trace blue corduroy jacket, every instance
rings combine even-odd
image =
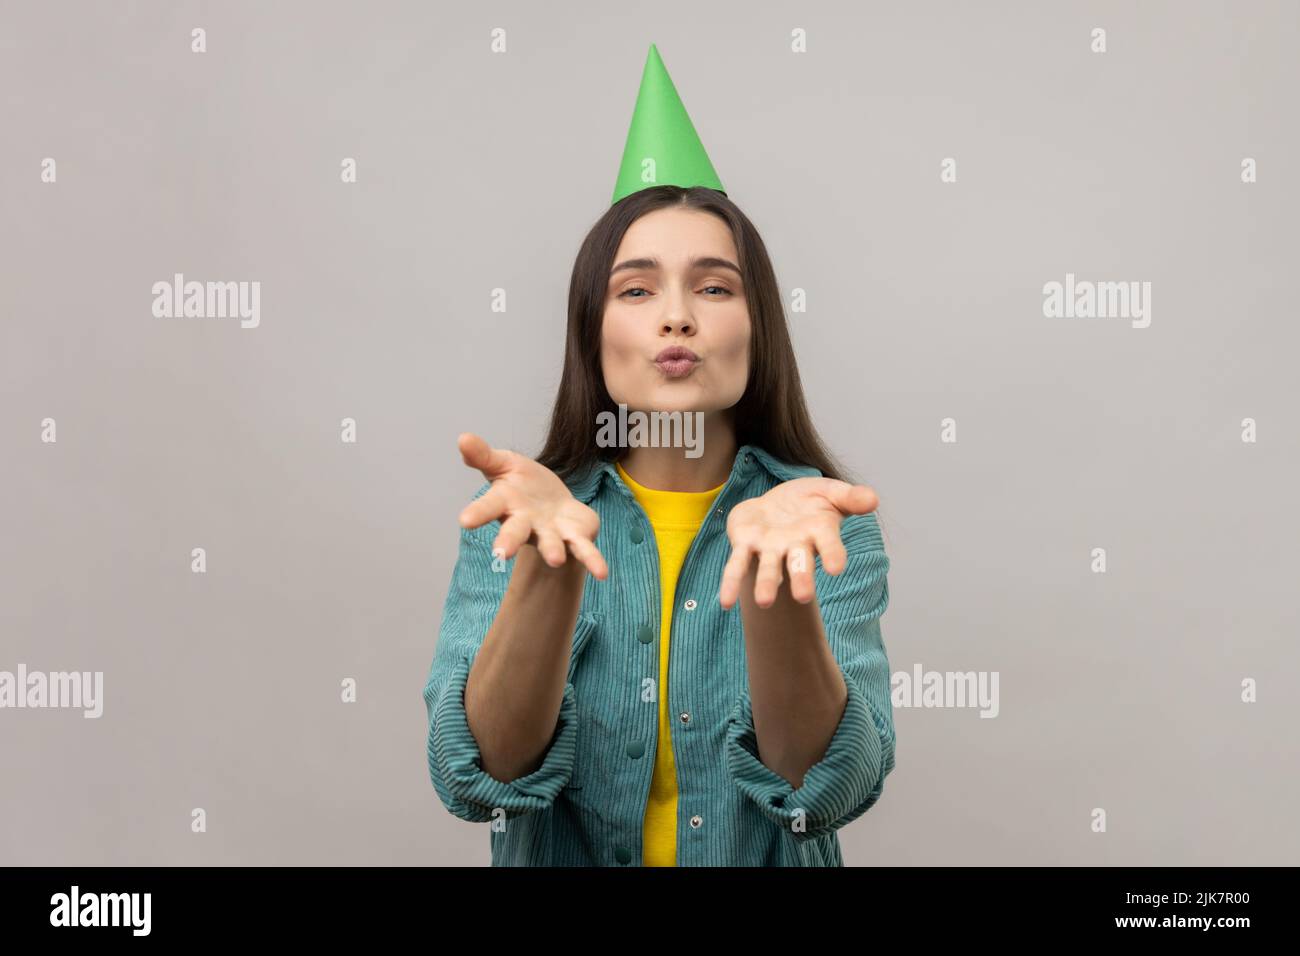
[[[448,811],[465,820],[488,823],[493,866],[637,866],[642,862],[643,821],[654,767],[658,728],[658,698],[643,689],[658,678],[661,601],[657,548],[647,516],[612,464],[601,463],[566,481],[573,494],[600,515],[597,544],[611,571],[604,582],[588,575],[572,639],[570,665],[555,733],[538,770],[509,782],[497,781],[482,770],[479,750],[467,722],[463,693],[470,668],[506,592],[514,562],[495,560],[490,550],[501,523],[463,530],[424,696],[428,720],[427,757],[433,787]],[[679,866],[842,866],[837,831],[874,805],[894,764],[895,742],[888,662],[879,624],[888,602],[888,565],[875,513],[845,517],[840,531],[849,559],[841,575],[829,576],[815,560],[815,587],[827,637],[847,686],[847,706],[825,754],[796,788],[758,760],[739,603],[727,612],[718,602],[722,572],[731,550],[725,527],[729,508],[792,478],[820,475],[816,469],[781,462],[757,446],[740,447],[729,477],[691,546],[679,575],[671,626],[668,687],[678,794],[677,860]]]

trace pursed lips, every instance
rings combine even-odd
[[[656,356],[655,363],[662,373],[669,378],[680,378],[690,374],[700,361],[699,357],[691,350],[679,346],[675,346],[664,349]]]

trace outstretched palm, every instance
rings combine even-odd
[[[876,508],[879,501],[871,488],[822,477],[806,477],[783,482],[761,496],[740,503],[732,509],[726,525],[733,552],[724,569],[720,590],[721,605],[728,609],[734,606],[755,555],[759,558],[754,595],[756,604],[764,608],[772,606],[784,577],[783,567],[790,573],[792,596],[801,603],[808,603],[816,595],[813,574],[814,553],[821,556],[823,569],[834,576],[843,571],[848,559],[840,534],[841,522],[847,515],[868,513]]]
[[[559,567],[566,563],[569,551],[597,578],[603,580],[608,576],[608,566],[594,543],[600,524],[598,513],[574,498],[566,485],[549,469],[528,457],[512,451],[493,448],[477,435],[466,433],[459,436],[458,445],[465,464],[480,471],[492,484],[486,493],[466,506],[459,516],[464,528],[476,528],[496,519],[501,520],[501,528],[493,544],[493,553],[509,559],[526,543],[533,544],[549,566]]]

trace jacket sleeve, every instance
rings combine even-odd
[[[468,725],[464,701],[465,686],[473,661],[498,611],[515,561],[494,561],[490,546],[500,525],[494,522],[477,529],[461,530],[459,552],[445,602],[434,658],[423,693],[428,721],[427,755],[431,781],[440,799],[453,815],[472,822],[492,821],[495,810],[502,810],[507,818],[549,807],[570,778],[575,764],[578,726],[573,684],[566,682],[556,730],[538,770],[509,782],[498,781],[482,770],[480,749]],[[577,628],[590,627],[590,622],[580,617]],[[487,490],[486,484],[475,498]]]
[[[759,760],[749,687],[747,681],[728,721],[726,745],[728,771],[736,786],[772,820],[803,841],[832,833],[865,813],[881,796],[885,777],[894,768],[895,738],[890,691],[890,671],[878,621],[888,605],[888,562],[874,513],[847,517],[840,527],[848,558],[846,569],[838,576],[827,575],[816,561],[815,584],[826,636],[843,675],[847,690],[846,708],[823,757],[807,771],[798,789]]]

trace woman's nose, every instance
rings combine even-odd
[[[673,334],[690,335],[694,333],[694,325],[692,319],[688,316],[672,316],[664,319],[662,327],[662,331],[666,334]]]

